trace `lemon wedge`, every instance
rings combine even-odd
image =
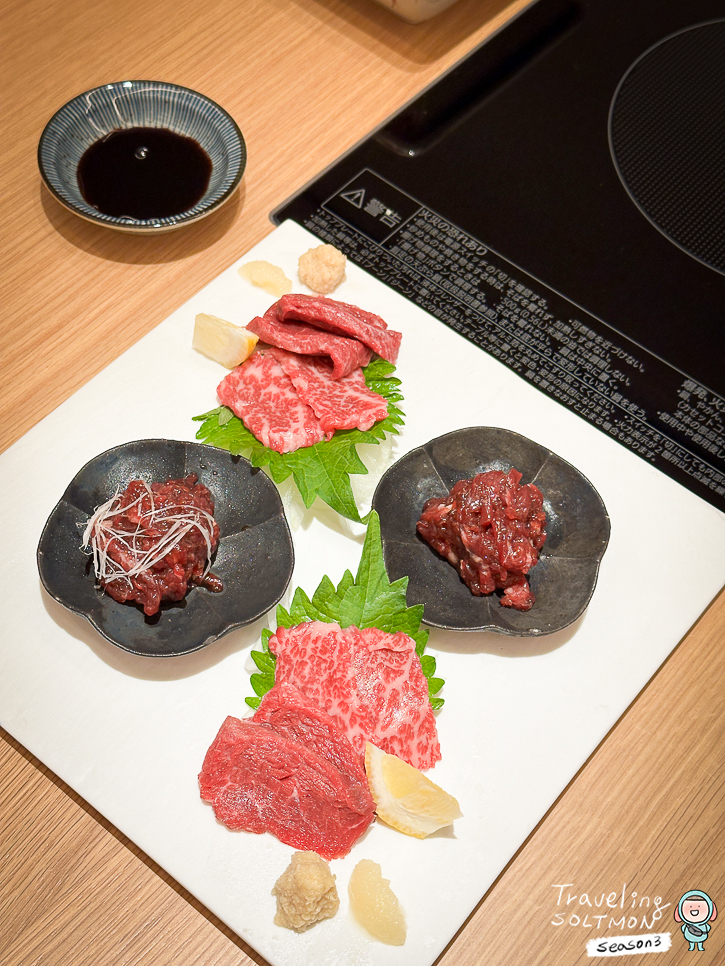
[[[202,313],[196,315],[192,347],[214,361],[219,363],[229,369],[233,369],[247,359],[257,345],[258,337],[243,327],[237,326],[213,315]]]
[[[385,752],[368,742],[365,753],[365,764],[368,782],[376,807],[378,817],[401,832],[419,838],[424,838],[438,829],[449,825],[462,816],[457,800],[431,781],[415,768],[396,756]]]

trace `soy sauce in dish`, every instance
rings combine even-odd
[[[106,215],[144,220],[168,217],[180,214],[198,204],[207,189],[213,165],[208,155],[197,141],[163,128],[137,127],[113,131],[90,146],[81,157],[77,171],[79,187],[87,203]]]

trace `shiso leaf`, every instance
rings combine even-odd
[[[317,496],[342,516],[357,522],[363,522],[355,503],[350,480],[351,474],[367,474],[367,469],[357,453],[356,446],[364,443],[378,444],[388,434],[398,434],[404,415],[397,404],[403,400],[399,390],[400,380],[392,376],[396,367],[382,359],[374,359],[363,371],[367,387],[383,396],[388,401],[388,415],[365,432],[357,429],[337,431],[331,440],[302,448],[287,454],[282,454],[263,446],[228,407],[221,406],[192,419],[202,423],[196,434],[196,439],[238,455],[245,454],[254,466],[266,467],[274,482],[279,484],[292,475],[306,507],[310,507]]]
[[[435,673],[436,667],[436,659],[430,655],[424,655],[420,657],[421,663],[421,667],[424,669],[424,673],[429,677]]]
[[[251,655],[254,662],[258,668],[263,674],[268,671],[272,671],[274,674],[275,664],[273,655],[269,652],[258,652],[252,651]]]
[[[251,655],[256,666],[260,669],[260,673],[253,673],[250,678],[251,685],[257,696],[247,698],[245,703],[256,709],[261,701],[261,697],[274,686],[276,660],[274,655],[269,650],[268,642],[272,635],[272,631],[266,628],[262,631],[261,640],[262,647],[261,651],[252,651]]]
[[[346,570],[337,588],[337,593],[338,597],[342,598],[348,589],[354,584],[355,580],[350,570]]]
[[[385,570],[378,513],[371,511],[356,578],[348,569],[336,587],[328,576],[324,576],[311,598],[300,587],[296,588],[289,610],[278,604],[276,615],[278,627],[292,627],[307,621],[338,623],[342,626],[373,627],[391,633],[402,631],[414,639],[422,670],[427,681],[432,710],[439,710],[445,702],[435,696],[444,684],[443,678],[435,677],[436,659],[424,653],[429,632],[421,626],[423,605],[407,606],[406,595],[408,578],[404,577],[391,583]],[[251,674],[251,683],[256,696],[246,698],[246,704],[257,709],[264,694],[274,686],[275,656],[268,650],[272,631],[266,628],[262,634],[262,651],[251,651],[252,659],[261,672]]]

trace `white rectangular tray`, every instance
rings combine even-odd
[[[238,276],[237,265],[254,258],[269,259],[295,280],[297,256],[318,242],[297,224],[286,222],[0,456],[3,617],[0,645],[0,724],[275,966],[432,963],[540,818],[725,582],[725,516],[535,389],[477,348],[355,266],[334,296],[378,313],[404,334],[399,366],[407,424],[393,445],[392,459],[447,431],[470,425],[504,426],[532,438],[578,467],[598,489],[609,511],[613,531],[593,598],[585,616],[570,629],[536,641],[432,630],[429,647],[446,682],[438,723],[443,757],[430,776],[459,799],[464,816],[453,829],[420,841],[375,824],[347,858],[332,863],[341,898],[339,915],[299,936],[274,925],[275,901],[270,891],[293,851],[272,837],[227,831],[198,796],[197,777],[205,752],[227,714],[244,715],[249,693],[250,649],[259,642],[263,619],[186,658],[146,659],[123,653],[46,595],[39,582],[34,553],[44,522],[71,479],[85,462],[114,445],[141,438],[193,439],[197,426],[190,418],[216,405],[215,388],[225,370],[190,349],[195,313],[204,311],[243,325],[273,301]],[[325,573],[335,581],[358,564],[363,530],[317,508],[291,513],[297,563],[291,584],[312,593]],[[352,868],[363,857],[378,861],[405,909],[409,933],[404,947],[388,947],[370,940],[348,915],[347,885]],[[680,560],[698,558],[698,580],[683,590]],[[370,500],[373,481],[361,478],[360,497]]]

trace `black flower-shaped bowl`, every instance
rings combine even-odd
[[[460,631],[491,631],[513,636],[537,636],[556,632],[574,622],[585,611],[595,588],[600,562],[609,541],[610,525],[606,508],[594,487],[575,467],[544,447],[510,430],[487,427],[471,427],[446,434],[408,453],[388,470],[376,488],[372,504],[380,518],[384,558],[390,580],[409,575],[407,604],[424,604],[424,622],[431,626]],[[522,483],[535,483],[542,492],[547,519],[547,538],[537,564],[527,576],[536,599],[531,610],[524,612],[501,606],[498,594],[475,597],[459,577],[458,572],[417,534],[416,523],[428,498],[445,495],[456,482],[490,470],[507,471],[513,467],[523,473]]]
[[[206,646],[233,629],[250,623],[269,611],[282,597],[291,578],[294,562],[292,541],[278,491],[268,477],[245,460],[214,447],[188,442],[159,439],[130,442],[102,453],[84,466],[72,481],[48,519],[38,544],[37,561],[42,582],[49,595],[66,607],[84,617],[111,643],[131,653],[153,657],[181,656]],[[92,557],[81,548],[83,531],[94,510],[135,478],[157,483],[183,477],[194,472],[215,498],[215,516],[220,528],[220,541],[210,569],[224,582],[220,594],[194,586],[180,603],[164,602],[158,614],[146,618],[140,605],[117,602],[96,586]]]

